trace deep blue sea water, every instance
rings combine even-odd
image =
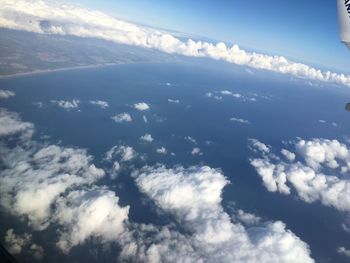
[[[350,91],[344,87],[293,78],[289,76],[254,70],[219,62],[190,60],[179,63],[159,64],[133,64],[57,72],[0,80],[0,88],[14,91],[16,96],[0,102],[0,106],[19,113],[23,120],[33,122],[36,127],[36,139],[43,140],[43,135],[50,136],[44,140],[54,143],[59,142],[63,145],[84,148],[95,157],[95,163],[103,168],[103,154],[114,145],[123,144],[131,146],[140,154],[145,154],[147,160],[134,164],[140,167],[146,163],[150,165],[161,163],[171,166],[179,164],[187,167],[192,165],[205,164],[222,170],[232,183],[225,188],[222,203],[229,213],[229,206],[234,202],[236,207],[258,215],[267,220],[281,220],[299,237],[310,246],[313,257],[319,262],[346,262],[346,258],[335,251],[340,246],[350,247],[350,236],[341,227],[347,215],[317,203],[307,204],[293,197],[268,192],[263,186],[261,180],[249,163],[252,154],[248,147],[248,138],[256,138],[280,150],[283,141],[294,140],[298,137],[305,139],[317,138],[336,139],[345,143],[350,130],[350,114],[344,110],[345,103],[350,101]],[[158,218],[156,212],[143,203],[131,176],[126,171],[114,180],[106,179],[102,182],[114,186],[122,204],[131,204],[130,219],[137,222],[164,222],[165,218]],[[228,90],[256,100],[252,101],[220,95],[223,99],[208,98],[205,94],[209,92],[214,93],[222,90]],[[79,111],[75,109],[67,111],[49,102],[53,100],[67,100],[80,99]],[[123,112],[131,114],[133,121],[129,123],[115,123],[110,117]],[[204,154],[199,156],[190,155],[194,144],[184,139],[187,135],[193,137]],[[105,100],[111,106],[105,110],[90,104],[89,100]],[[1,234],[15,223],[2,214]],[[132,105],[139,102],[146,102],[152,108],[144,112],[137,111]],[[155,140],[150,144],[141,144],[139,138],[149,132]],[[156,154],[156,149],[163,146],[176,156]],[[84,258],[82,250],[75,248],[71,259]],[[250,125],[229,121],[231,117],[250,120]],[[167,99],[177,99],[181,103],[169,103]],[[36,106],[35,102],[43,102],[43,108]],[[149,120],[146,124],[143,120],[143,115]],[[323,119],[328,123],[319,123]],[[87,261],[92,259],[85,255]]]

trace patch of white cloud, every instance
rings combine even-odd
[[[44,249],[40,246],[32,242],[32,235],[28,233],[25,233],[21,235],[15,233],[13,229],[9,229],[6,231],[6,235],[4,239],[4,244],[9,253],[13,255],[24,254],[24,253],[32,255],[36,260],[40,260],[43,258],[44,254]]]
[[[222,42],[215,44],[203,41],[195,41],[191,39],[185,40],[181,40],[168,33],[123,21],[110,16],[101,12],[92,10],[71,4],[56,2],[21,0],[4,0],[0,8],[0,27],[46,34],[72,35],[80,37],[92,37],[125,44],[155,49],[172,54],[177,54],[194,57],[206,57],[214,59],[258,69],[262,69],[309,79],[314,80],[332,82],[350,86],[350,76],[329,71],[323,71],[302,63],[294,62],[282,56],[274,56],[245,51],[235,44],[229,48]],[[46,26],[42,26],[41,21],[49,21]]]
[[[176,99],[168,99],[169,104],[170,103],[174,103],[176,104],[180,103],[180,100]]]
[[[158,154],[163,154],[163,155],[167,154],[167,151],[165,147],[159,147],[161,148],[157,148],[156,151]]]
[[[285,158],[290,161],[294,161],[296,157],[296,156],[295,154],[291,152],[286,149],[282,149],[281,152],[282,156],[283,154]]]
[[[189,136],[185,136],[184,139],[194,144],[197,144],[197,142],[193,137]]]
[[[350,257],[350,249],[346,249],[345,247],[339,247],[337,250],[338,253],[343,255],[347,257]]]
[[[111,119],[118,123],[127,122],[131,122],[132,120],[132,118],[130,114],[126,113],[121,113],[116,115],[110,118],[113,118]]]
[[[255,145],[256,150],[260,151],[261,155],[259,158],[253,158],[250,161],[262,179],[264,185],[268,191],[277,192],[288,195],[295,192],[300,199],[308,203],[321,202],[323,205],[333,207],[341,211],[350,211],[350,180],[342,175],[348,172],[350,165],[350,155],[348,147],[336,140],[318,139],[309,140],[309,141],[299,139],[298,141],[294,143],[295,153],[289,152],[288,155],[294,158],[289,158],[287,162],[270,152],[259,148],[257,142]]]
[[[148,120],[146,116],[144,114],[142,118],[143,118],[144,123],[148,123]]]
[[[208,92],[204,95],[209,98],[214,98],[216,100],[222,100],[222,96],[215,95],[215,94],[211,92]]]
[[[235,93],[227,90],[223,90],[219,92],[222,93],[220,94],[227,96],[231,96],[235,98],[242,98],[242,95],[238,93]]]
[[[127,231],[124,223],[128,218],[129,207],[119,207],[119,199],[114,192],[101,188],[94,188],[96,189],[86,190],[72,191],[66,196],[58,199],[56,203],[57,207],[55,214],[55,218],[59,224],[63,226],[57,245],[63,252],[68,253],[71,248],[86,241],[93,237],[102,241],[102,243],[114,241],[118,241],[121,235]]]
[[[27,122],[23,122],[17,113],[7,111],[6,109],[0,108],[0,137],[5,136],[7,136],[17,134],[26,134],[30,137],[34,130],[34,125],[31,123]]]
[[[6,98],[14,97],[16,95],[15,92],[8,90],[6,90],[0,89],[0,99],[8,99]]]
[[[233,223],[221,205],[223,189],[229,182],[220,171],[206,166],[200,167],[193,167],[186,169],[180,166],[170,169],[161,166],[156,167],[146,167],[134,175],[137,185],[141,191],[153,201],[155,205],[174,218],[185,229],[183,234],[168,227],[158,230],[152,229],[157,238],[152,239],[152,245],[139,247],[134,245],[125,246],[126,251],[123,255],[150,262],[278,262],[315,262],[311,258],[308,246],[290,231],[285,226],[281,221],[262,223],[257,227],[245,228],[241,223]],[[248,221],[254,221],[253,217],[242,215]]]
[[[135,109],[140,110],[138,111],[142,111],[149,110],[150,108],[148,104],[144,102],[140,102],[142,103],[138,103],[134,104]]]
[[[151,135],[152,134],[146,134],[140,137],[140,139],[141,141],[149,143],[153,142],[154,139],[153,138]]]
[[[93,105],[96,105],[100,107],[101,109],[105,109],[109,107],[109,106],[108,102],[100,100],[94,101],[96,100],[92,100],[89,102]]]
[[[231,120],[229,121],[237,122],[243,124],[251,124],[249,120],[244,119],[240,118],[233,117],[229,119]]]
[[[203,153],[202,153],[200,148],[198,147],[196,147],[192,149],[191,154],[194,155],[203,155]]]
[[[33,102],[32,104],[37,107],[39,108],[43,108],[44,107],[44,103],[39,101],[40,102]]]
[[[267,145],[263,143],[256,139],[248,139],[249,145],[252,150],[255,151],[257,150],[262,152],[265,153],[269,153],[270,151],[270,147]]]
[[[66,110],[78,109],[79,108],[80,100],[74,99],[72,101],[60,100],[51,100],[50,102],[53,104],[55,104],[60,107]]]
[[[118,155],[120,157],[120,161],[123,162],[131,161],[132,159],[136,158],[137,154],[135,150],[132,147],[123,145],[116,145],[106,152],[105,156],[105,160],[110,161],[114,160]]]

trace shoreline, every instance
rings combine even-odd
[[[40,70],[36,70],[27,72],[23,72],[6,75],[0,75],[0,80],[3,79],[7,79],[21,77],[36,75],[50,73],[65,71],[77,70],[82,69],[101,68],[106,67],[122,65],[134,64],[151,63],[159,63],[170,62],[168,61],[141,61],[139,62],[124,62],[112,63],[98,64],[90,65],[78,66],[66,67],[54,69]]]
[[[0,75],[0,80],[2,79],[6,79],[13,78],[29,76],[43,74],[56,72],[67,71],[83,69],[96,68],[112,66],[127,64],[125,63],[110,63],[106,64],[99,64],[82,66],[78,66],[66,67],[54,69],[40,70],[36,70],[27,72],[23,72],[6,75]]]

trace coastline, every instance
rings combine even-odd
[[[40,70],[36,70],[27,72],[23,72],[6,75],[0,75],[0,79],[5,79],[21,77],[35,75],[50,73],[56,72],[67,71],[83,69],[96,68],[112,66],[121,65],[127,63],[109,63],[105,64],[99,64],[91,65],[77,66],[67,67],[54,69]]]

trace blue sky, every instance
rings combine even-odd
[[[101,10],[117,17],[149,25],[207,37],[225,42],[229,44],[236,43],[242,47],[277,55],[283,55],[289,58],[316,66],[350,73],[350,51],[339,42],[336,0],[295,0],[289,1],[271,0],[267,1],[255,0],[203,0],[199,1],[189,0],[106,0],[102,1],[92,0],[77,0],[81,5]]]

